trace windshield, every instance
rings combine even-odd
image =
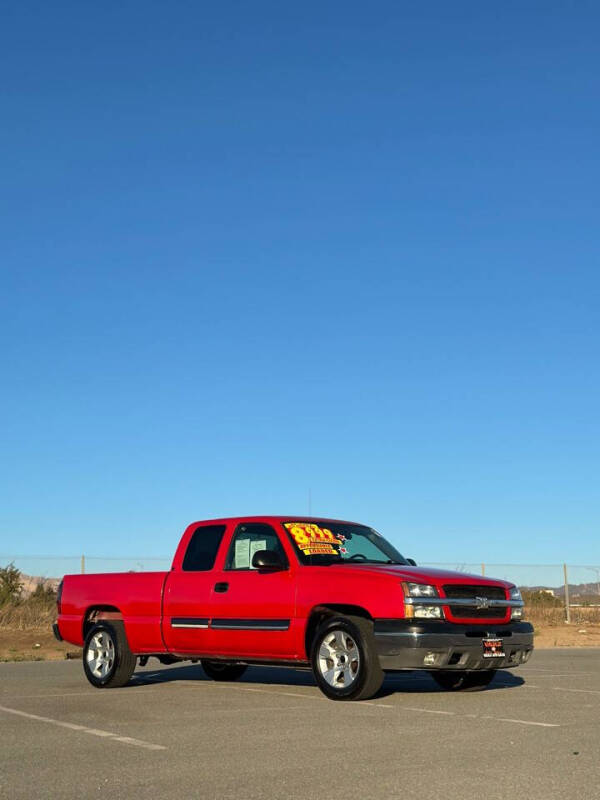
[[[301,521],[283,522],[302,564],[308,565],[351,564],[363,563],[380,564],[409,564],[394,547],[372,528],[358,524],[324,521]]]

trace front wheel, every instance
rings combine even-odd
[[[316,682],[323,693],[332,700],[362,700],[370,698],[377,693],[383,681],[383,676],[375,646],[372,622],[364,618],[351,616],[335,616],[325,621],[318,630],[314,640],[311,655],[312,667]]]
[[[248,665],[202,659],[201,664],[204,671],[208,677],[214,680],[227,681],[237,681],[245,672]]]
[[[83,665],[85,674],[89,682],[97,688],[111,688],[122,687],[128,683],[136,667],[136,656],[131,652],[126,637],[123,623],[119,621],[112,622],[101,622],[93,626],[88,633],[85,640],[83,652]]]
[[[470,672],[457,670],[435,671],[430,673],[439,686],[446,691],[479,691],[488,686],[496,674],[496,670],[486,670]]]

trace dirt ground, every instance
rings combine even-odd
[[[81,652],[78,648],[71,644],[57,641],[51,631],[37,630],[18,630],[2,627],[0,631],[0,662],[15,661],[32,661],[63,660],[67,657],[67,653],[72,653],[75,657],[79,657]]]
[[[60,660],[70,657],[79,658],[82,652],[74,645],[56,640],[51,631],[41,630],[18,630],[2,627],[0,631],[0,662],[15,661],[35,661]],[[582,626],[564,624],[560,626],[543,626],[535,628],[535,646],[542,649],[557,647],[600,647],[600,624]]]
[[[596,624],[586,625],[578,625],[572,624],[568,625],[565,623],[560,626],[545,626],[535,627],[535,635],[534,642],[535,646],[541,649],[556,647],[600,647],[600,625]]]

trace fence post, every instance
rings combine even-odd
[[[569,587],[568,582],[568,574],[567,567],[566,563],[563,564],[564,576],[565,603],[566,621],[569,625],[571,621],[570,614]]]
[[[483,562],[481,565],[481,572],[482,576],[485,576],[485,565]]]
[[[84,574],[85,572],[85,557],[82,553],[81,560],[81,573]]]

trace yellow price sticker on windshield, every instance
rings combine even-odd
[[[299,549],[306,555],[328,554],[337,555],[343,542],[335,536],[329,529],[321,527],[315,523],[299,522],[284,523],[286,528],[289,531]]]

